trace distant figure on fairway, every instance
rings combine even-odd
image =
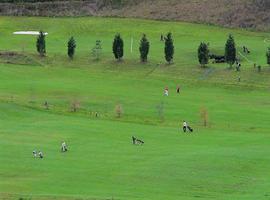
[[[169,91],[167,86],[164,91],[164,95],[167,96],[169,96]]]
[[[164,41],[164,38],[163,34],[161,34],[160,39],[160,41]]]
[[[40,150],[38,154],[40,156],[38,157],[42,159],[44,157],[42,152]]]
[[[179,95],[180,91],[180,86],[177,86],[177,89],[176,91]]]
[[[37,151],[35,149],[32,153],[35,158],[37,157]]]
[[[183,122],[183,131],[186,132],[187,130],[191,132],[193,132],[193,129],[189,126],[185,120]]]
[[[132,142],[135,146],[136,142],[136,138],[133,136],[132,137]]]
[[[242,64],[237,61],[236,64],[236,70],[239,71],[240,71],[241,65]]]
[[[246,48],[247,47],[243,46],[243,52],[246,53]]]
[[[46,110],[49,110],[49,105],[48,101],[45,101],[44,105]]]
[[[67,150],[67,146],[65,142],[62,142],[61,146],[61,150],[62,152],[66,152]]]
[[[144,143],[144,141],[136,138],[133,136],[132,137],[132,141],[133,145],[138,145],[136,144],[140,145],[143,145]]]

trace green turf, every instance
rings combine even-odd
[[[0,199],[17,199],[21,197],[36,199],[120,199],[125,200],[226,199],[270,199],[270,173],[269,124],[270,106],[269,99],[270,69],[266,64],[265,54],[270,34],[260,33],[187,23],[150,21],[130,19],[88,18],[58,18],[0,17],[0,51],[15,51],[21,55],[14,58],[0,57]],[[228,33],[233,33],[240,52],[242,44],[248,46],[252,53],[246,57],[252,62],[242,59],[242,69],[240,73],[228,69],[227,64],[209,64],[208,69],[201,69],[197,62],[197,47],[201,41],[209,42],[211,52],[222,53]],[[47,58],[40,58],[35,51],[35,37],[12,35],[13,31],[41,29],[47,32]],[[172,31],[175,43],[175,59],[173,65],[165,65],[163,53],[163,43],[159,41],[160,34]],[[114,61],[112,53],[112,40],[116,32],[121,33],[125,41],[125,57],[121,63]],[[141,33],[146,33],[151,43],[149,61],[146,65],[139,63],[138,44]],[[73,35],[78,43],[74,60],[70,61],[66,55],[66,42]],[[90,53],[96,39],[102,40],[103,53],[100,61],[93,61]],[[183,119],[187,120],[194,128],[195,132],[190,135],[180,132],[180,126]],[[202,107],[209,112],[209,125],[204,128],[200,114]],[[144,146],[132,146],[131,141],[132,134],[146,141]],[[33,158],[31,154],[34,149],[41,149],[46,157],[42,160]],[[64,154],[59,152],[60,144],[64,139],[68,144],[71,150]],[[77,113],[70,112],[70,106],[73,101],[80,102],[80,109]],[[123,109],[123,116],[116,119],[115,108],[119,103]],[[261,73],[257,73],[253,67],[253,61],[263,66]],[[169,86],[170,97],[163,97],[163,88]],[[135,38],[133,53],[129,49],[131,37]],[[178,83],[181,87],[181,95],[176,95],[175,90]],[[50,103],[50,109],[46,110],[43,105],[46,100]],[[236,82],[239,75],[242,79],[241,83]],[[94,115],[95,111],[99,113],[98,119]]]

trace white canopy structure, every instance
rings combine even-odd
[[[20,35],[38,35],[41,33],[38,31],[16,31],[18,32],[13,32],[13,34]],[[46,32],[44,32],[44,35],[48,35],[48,33]]]

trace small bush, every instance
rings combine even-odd
[[[202,107],[204,108],[201,108],[200,113],[201,118],[204,126],[206,127],[208,124],[208,120],[209,120],[208,116],[208,112],[206,108]]]
[[[117,118],[121,118],[123,114],[123,110],[122,105],[118,104],[115,106],[115,113]]]
[[[71,102],[70,108],[71,112],[77,112],[80,108],[80,102],[76,100],[75,100]]]
[[[44,104],[45,109],[48,110],[49,110],[49,105],[48,101],[45,101]]]

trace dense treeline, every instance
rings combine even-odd
[[[0,3],[30,3],[45,2],[55,2],[55,0],[1,0]],[[67,0],[56,0],[59,1],[69,1]],[[90,1],[88,0],[79,0],[82,1]]]

